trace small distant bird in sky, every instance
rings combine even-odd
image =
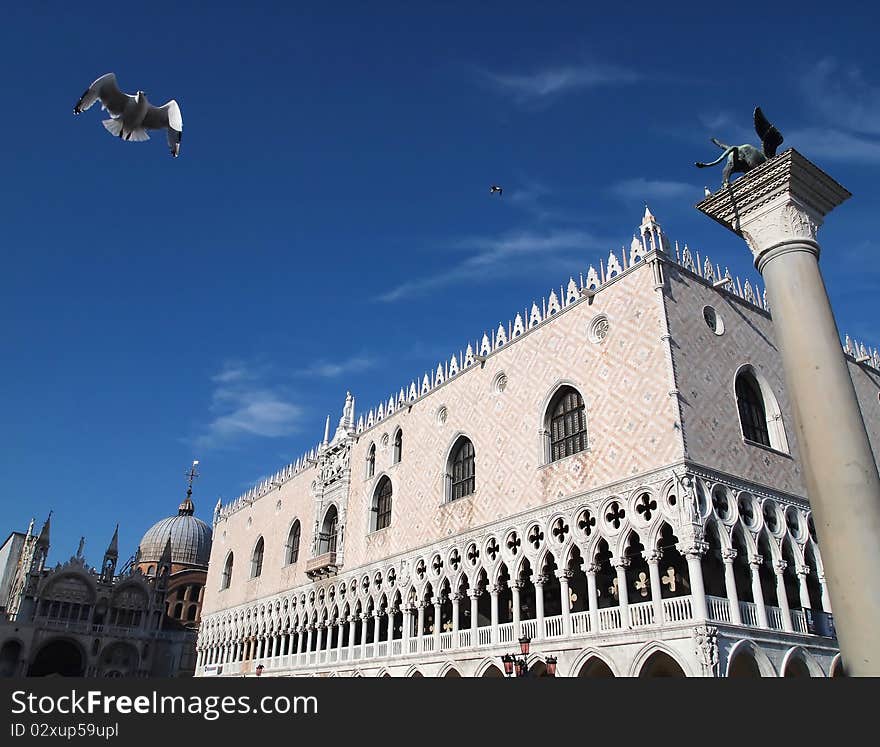
[[[114,73],[107,73],[94,81],[82,95],[74,108],[74,114],[79,114],[91,107],[97,100],[101,101],[102,109],[107,110],[112,117],[102,121],[105,128],[113,135],[127,141],[144,141],[149,139],[147,129],[167,129],[170,152],[173,157],[178,158],[182,136],[182,116],[177,102],[173,99],[160,107],[152,106],[142,90],[133,95],[126,94],[120,90]]]
[[[707,197],[711,196],[712,193],[711,192],[707,186],[704,186],[704,196]]]
[[[490,185],[490,194],[498,193],[496,194],[502,195],[503,191],[502,187],[499,185]]]

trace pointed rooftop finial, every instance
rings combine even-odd
[[[107,556],[118,557],[118,531],[119,525],[117,522],[112,538],[105,554]]]
[[[329,442],[330,417],[328,413],[325,423],[325,428],[323,441],[323,445],[327,445]]]
[[[50,533],[50,528],[51,518],[53,511],[50,511],[38,537],[37,544],[45,547],[49,547]]]
[[[81,536],[76,553],[75,557],[79,558],[83,558],[83,553],[85,540],[85,536]]]
[[[29,537],[33,535],[33,530],[35,523],[35,519],[36,518],[32,517],[29,524],[26,536]]]
[[[654,216],[651,212],[648,206],[647,201],[645,204],[645,212],[643,218],[643,222],[655,222],[656,220]]]
[[[194,505],[191,499],[193,480],[200,476],[197,468],[199,464],[199,460],[194,460],[190,468],[186,474],[187,480],[187,490],[186,497],[183,502],[179,505],[179,515],[183,516],[187,515],[191,517],[194,513]]]

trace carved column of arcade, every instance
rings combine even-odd
[[[459,611],[461,595],[460,593],[454,593],[451,595],[452,605],[452,644],[454,648],[458,648],[459,636]]]
[[[742,624],[741,614],[734,570],[734,562],[737,555],[737,550],[732,548],[726,548],[722,550],[722,557],[724,565],[725,583],[725,589],[729,607],[730,621],[733,624],[738,625]]]
[[[629,607],[628,590],[626,578],[626,569],[630,564],[628,559],[624,558],[619,558],[613,562],[616,572],[617,588],[621,622],[621,628],[626,629],[631,626]]]
[[[490,619],[491,623],[491,639],[492,643],[499,643],[499,633],[498,629],[499,621],[499,600],[500,588],[496,585],[495,585],[490,589],[491,611]]]
[[[749,564],[751,572],[752,594],[754,602],[757,612],[758,626],[764,628],[770,628],[769,624],[763,592],[762,584],[760,576],[760,568],[763,562],[763,557],[760,555],[754,555],[749,560]]]
[[[708,549],[708,544],[701,541],[696,541],[689,546],[678,549],[686,557],[691,588],[693,617],[702,621],[708,619],[708,611],[704,585],[702,566],[702,557]]]
[[[571,602],[569,582],[573,575],[571,571],[564,569],[555,571],[560,587],[560,598],[563,627],[563,634],[566,638],[571,635]]]
[[[851,196],[848,191],[796,151],[788,150],[738,179],[730,187],[700,202],[697,208],[746,240],[765,282],[775,333],[775,342],[781,356],[807,492],[821,542],[823,564],[835,602],[840,645],[848,673],[866,676],[880,675],[880,638],[876,634],[876,621],[880,619],[880,594],[868,591],[880,588],[880,478],[819,265],[818,231],[826,215]]]
[[[793,632],[793,628],[790,609],[785,588],[784,573],[788,563],[782,559],[774,563],[774,569],[776,576],[776,585],[777,603],[780,609],[783,627],[786,632]]]
[[[545,579],[544,575],[536,574],[533,578],[535,593],[536,621],[535,636],[535,640],[542,640],[544,637],[544,603],[543,590]]]
[[[523,586],[523,582],[518,580],[511,582],[512,606],[513,638],[517,640],[522,636],[521,627],[521,610],[520,593]]]
[[[598,564],[591,562],[586,567],[586,571],[588,591],[588,599],[590,623],[590,631],[594,634],[599,633],[600,629],[598,602],[598,593],[596,575],[600,568]]]
[[[441,621],[441,599],[439,595],[432,598],[434,610],[433,625],[434,652],[439,651],[440,647]]]
[[[480,594],[479,589],[473,589],[468,592],[471,603],[471,646],[475,648],[478,644],[478,602]]]
[[[664,622],[664,614],[662,600],[662,594],[661,575],[659,569],[659,561],[661,557],[661,552],[656,549],[643,552],[643,556],[648,563],[651,592],[651,598],[654,615],[654,623],[661,626]]]
[[[417,604],[417,626],[416,635],[418,642],[418,649],[419,651],[423,650],[424,626],[424,620],[425,616],[424,612],[425,608],[425,602],[421,600]]]

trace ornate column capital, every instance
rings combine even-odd
[[[709,547],[707,542],[700,540],[694,540],[693,542],[685,544],[686,543],[680,543],[677,548],[681,554],[687,558],[693,558],[700,559],[708,551]]]
[[[747,241],[759,272],[770,256],[786,245],[796,244],[818,254],[817,233],[826,215],[851,196],[850,192],[795,150],[789,149],[749,172],[697,204],[696,208]]]
[[[601,570],[601,565],[595,562],[591,562],[586,565],[585,570],[586,575],[593,575],[593,576]]]
[[[774,562],[774,569],[777,575],[780,576],[783,574],[788,565],[787,561],[783,560],[778,560]]]
[[[454,604],[458,602],[462,599],[464,595],[461,594],[456,592],[451,595],[451,600]]]
[[[630,565],[630,558],[617,558],[612,561],[612,565],[613,565],[615,569],[627,569]]]
[[[649,565],[658,563],[662,556],[662,551],[656,548],[644,551],[642,554],[643,558],[649,563]]]
[[[567,583],[573,578],[574,574],[571,570],[567,569],[563,569],[555,571],[555,575],[560,582],[564,581]]]
[[[762,555],[758,554],[750,556],[748,562],[751,567],[757,570],[762,564],[764,559]]]
[[[800,577],[808,577],[811,570],[808,565],[803,565],[796,568],[796,575]]]
[[[533,583],[536,588],[541,587],[547,582],[548,578],[543,575],[537,574],[533,576]]]
[[[724,548],[722,551],[722,558],[725,563],[733,563],[738,554],[736,549],[732,548]]]

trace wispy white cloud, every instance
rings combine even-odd
[[[346,373],[353,373],[366,370],[376,365],[376,359],[368,356],[354,356],[343,360],[335,361],[320,360],[305,368],[294,372],[294,375],[311,377],[334,378]]]
[[[469,252],[469,256],[446,270],[400,284],[380,295],[376,299],[385,302],[392,302],[457,282],[479,282],[494,277],[499,273],[509,275],[514,272],[533,272],[537,263],[544,265],[549,261],[569,252],[605,247],[608,242],[601,242],[591,233],[581,230],[553,230],[548,232],[522,231],[509,233],[499,237],[474,237],[453,243],[453,248]]]
[[[784,134],[787,143],[806,154],[826,159],[831,161],[869,163],[875,164],[880,163],[880,139],[867,137],[831,128],[808,128]]]
[[[703,193],[700,189],[691,184],[677,181],[649,179],[644,177],[639,177],[619,181],[612,185],[609,190],[614,196],[624,200],[638,200],[643,201],[685,198],[689,196],[698,197]]]
[[[228,447],[247,437],[277,438],[288,435],[298,429],[304,410],[278,388],[268,386],[263,381],[264,375],[261,370],[239,363],[228,363],[211,378],[213,385],[210,408],[212,418],[194,439],[195,446],[204,450]]]
[[[880,86],[867,80],[859,67],[847,66],[830,57],[815,63],[802,77],[800,83],[802,94],[809,105],[821,114],[835,128],[876,135],[880,135]]]
[[[632,70],[612,65],[584,63],[584,64],[553,67],[522,74],[509,74],[483,71],[483,78],[501,94],[508,95],[519,103],[525,103],[548,99],[567,92],[593,88],[601,86],[633,83],[641,79],[640,75]]]

